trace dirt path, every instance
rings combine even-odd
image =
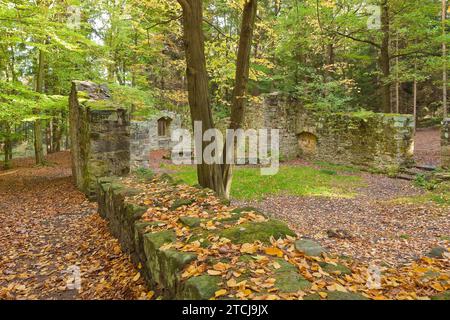
[[[364,174],[362,176],[368,185],[358,190],[358,196],[352,199],[344,198],[307,197],[286,196],[270,197],[259,202],[253,201],[235,203],[239,205],[250,205],[260,208],[276,217],[288,222],[293,229],[297,231],[300,236],[316,239],[334,253],[353,257],[366,262],[382,262],[392,265],[398,265],[410,261],[426,254],[434,247],[441,245],[447,247],[450,239],[450,211],[448,207],[441,207],[431,203],[409,204],[390,200],[405,197],[416,197],[424,194],[422,190],[413,186],[411,182],[393,179],[380,175]],[[343,230],[337,234],[328,234],[329,230],[336,231]]]
[[[0,299],[138,299],[146,294],[142,281],[136,277],[137,271],[130,262],[128,256],[122,253],[116,240],[110,236],[105,223],[96,213],[96,205],[87,201],[84,195],[75,189],[71,181],[70,158],[69,153],[63,152],[49,156],[48,160],[54,165],[46,167],[34,167],[30,158],[15,163],[15,169],[8,171],[0,171]],[[79,269],[81,276],[81,290],[68,290],[66,282],[72,278],[73,272],[66,271]]]
[[[424,128],[422,129],[417,129],[415,139],[415,147],[414,156],[416,163],[422,165],[435,166],[439,166],[440,162],[440,128]]]

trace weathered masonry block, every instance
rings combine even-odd
[[[441,164],[444,169],[446,169],[450,170],[450,118],[446,118],[448,119],[444,119],[442,126],[441,133]]]
[[[84,81],[73,81],[69,100],[71,149],[73,177],[78,188],[90,197],[95,195],[97,178],[112,175],[121,176],[129,173],[130,157],[130,142],[129,119],[126,110],[112,106],[110,102],[110,94],[107,87]]]
[[[409,115],[389,114],[382,114],[367,112],[341,113],[333,113],[309,110],[300,106],[294,101],[289,101],[274,94],[265,98],[262,104],[250,107],[246,117],[247,128],[280,129],[280,157],[287,159],[299,157],[307,159],[323,161],[340,164],[346,164],[385,170],[393,168],[408,167],[413,163],[413,153],[414,145],[413,141],[414,123],[413,117]]]

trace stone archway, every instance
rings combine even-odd
[[[300,148],[300,154],[307,157],[313,156],[317,154],[317,148],[318,140],[317,136],[309,132],[303,132],[297,135],[299,150]]]

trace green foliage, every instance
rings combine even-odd
[[[415,179],[414,182],[416,186],[423,188],[427,190],[434,190],[437,186],[438,182],[428,177],[427,175],[423,174],[418,174]]]

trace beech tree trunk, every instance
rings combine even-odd
[[[383,36],[380,51],[379,63],[383,76],[381,87],[382,105],[383,112],[387,113],[391,113],[391,87],[389,79],[390,75],[390,58],[389,47],[390,37],[389,8],[388,1],[384,0],[381,6],[381,29]]]
[[[202,121],[202,133],[214,127],[208,89],[208,77],[206,67],[206,61],[204,51],[204,36],[202,27],[203,21],[202,0],[178,0],[183,10],[184,43],[185,47],[187,68],[186,70],[188,89],[188,96],[192,125],[196,121]],[[202,162],[197,164],[197,171],[198,181],[201,186],[211,188],[220,196],[224,196],[224,187],[222,177],[222,173],[220,164],[206,164],[203,160],[203,152],[209,143],[207,142],[202,142],[202,154],[196,156],[201,158]]]
[[[5,132],[4,151],[4,169],[11,169],[12,151],[11,130],[10,126],[7,122],[5,125]]]
[[[44,165],[44,154],[42,144],[43,146],[42,122],[39,118],[34,121],[34,136],[35,156],[35,160],[37,165]],[[44,64],[45,63],[44,52],[41,50],[39,50],[38,67],[36,79],[36,92],[42,93],[43,91],[44,77],[45,73]]]
[[[187,70],[188,96],[192,123],[202,121],[202,132],[214,128],[208,90],[208,79],[204,49],[204,37],[202,27],[203,19],[202,0],[178,0],[183,10],[183,23]],[[235,129],[241,128],[244,116],[246,95],[249,73],[250,56],[257,5],[257,0],[248,0],[244,6],[237,60],[236,65],[235,86],[233,91],[231,115],[230,128]],[[232,174],[232,164],[214,164],[210,165],[203,163],[197,165],[197,172],[199,184],[212,189],[220,196],[229,197]],[[229,148],[225,143],[223,156],[226,160],[226,153]],[[201,150],[203,151],[210,142],[203,142]]]
[[[442,0],[442,19],[443,39],[444,39],[442,43],[442,53],[444,61],[443,74],[443,115],[444,119],[448,117],[447,101],[447,51],[445,39],[446,29],[446,23],[447,3],[446,5],[447,0]]]
[[[247,91],[249,76],[250,58],[255,21],[257,10],[257,0],[248,0],[244,6],[240,33],[240,37],[236,65],[235,84],[233,92],[232,100],[230,124],[229,128],[235,130],[241,128],[245,114],[246,95]],[[224,161],[223,170],[223,178],[225,193],[225,197],[229,198],[232,180],[232,171],[233,165]],[[227,154],[234,153],[234,149],[225,143],[224,148],[224,159],[225,161]]]

